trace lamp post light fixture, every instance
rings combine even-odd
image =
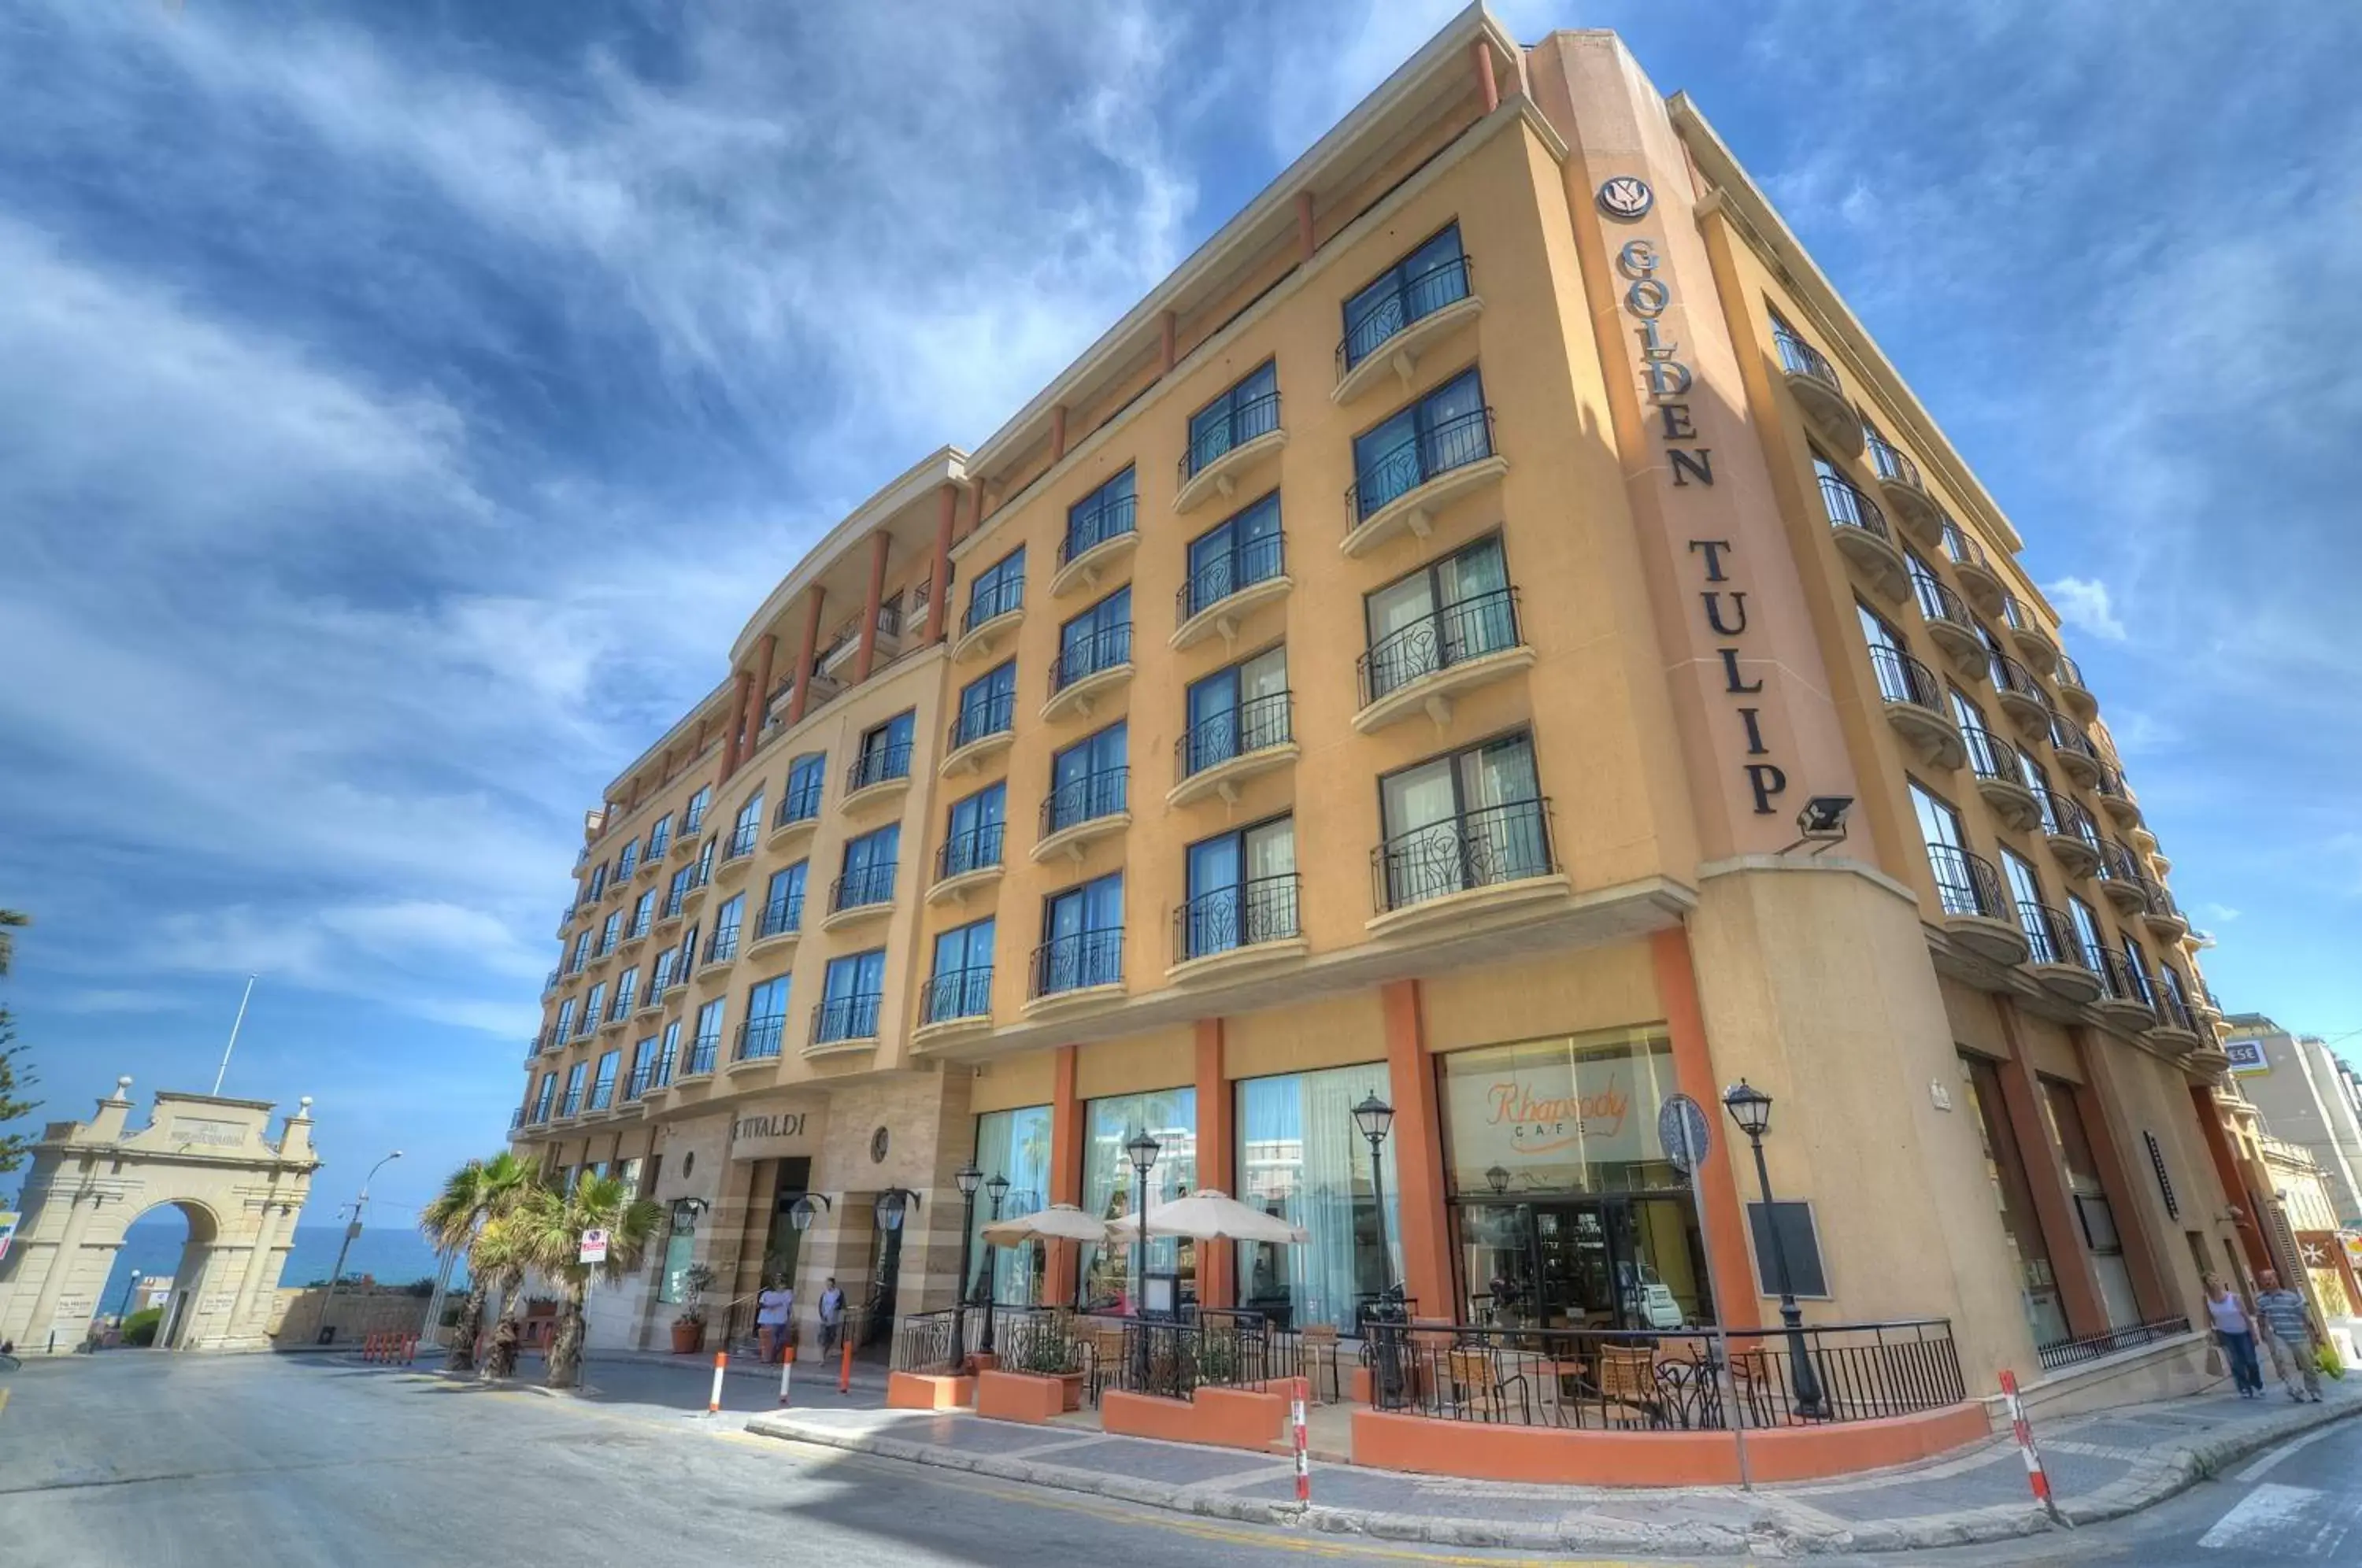
[[[1792,1275],[1769,1182],[1761,1140],[1769,1126],[1772,1101],[1771,1096],[1751,1086],[1743,1078],[1725,1091],[1723,1104],[1750,1141],[1780,1297],[1780,1314],[1787,1333],[1792,1382],[1797,1412],[1811,1418],[1825,1418],[1828,1411],[1802,1331],[1802,1312],[1793,1291]]]
[[[1134,1392],[1148,1392],[1151,1364],[1149,1340],[1145,1325],[1146,1296],[1146,1271],[1149,1209],[1147,1183],[1162,1145],[1143,1127],[1123,1146],[1136,1175],[1137,1227],[1132,1277],[1132,1313],[1135,1322],[1130,1327],[1134,1345],[1133,1366]]]
[[[979,1261],[977,1292],[985,1311],[984,1326],[979,1344],[979,1353],[988,1355],[995,1353],[994,1329],[995,1305],[993,1297],[994,1262],[998,1249],[988,1249]],[[997,1173],[984,1185],[990,1200],[990,1221],[997,1223],[1001,1216],[1002,1206],[1011,1185],[1004,1175]]]
[[[798,1197],[789,1208],[789,1216],[792,1227],[799,1232],[808,1231],[818,1213],[824,1211],[833,1212],[833,1203],[825,1194],[808,1192]]]
[[[1491,1191],[1497,1197],[1506,1195],[1510,1178],[1510,1173],[1503,1166],[1496,1165],[1487,1168],[1484,1176]]]
[[[369,1198],[369,1185],[384,1165],[402,1157],[402,1150],[393,1150],[372,1165],[364,1179],[352,1209],[352,1218],[347,1226],[328,1289],[323,1302],[322,1320],[326,1320],[328,1302],[332,1301],[339,1286],[350,1244],[362,1232],[363,1216]]]
[[[963,1199],[963,1228],[958,1280],[964,1283],[955,1299],[952,1364],[955,1373],[962,1367],[966,1357],[966,1318],[969,1294],[964,1286],[969,1275],[974,1224],[976,1196],[984,1176],[971,1158],[955,1174],[954,1182]]]
[[[1395,1278],[1386,1242],[1381,1151],[1394,1118],[1394,1109],[1372,1091],[1352,1110],[1353,1120],[1369,1145],[1377,1246],[1380,1254],[1382,1287],[1376,1308],[1370,1320],[1376,1327],[1381,1405],[1390,1408],[1399,1402],[1400,1375],[1397,1337],[1393,1331],[1396,1316]]]

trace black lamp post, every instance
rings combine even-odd
[[[994,1333],[995,1303],[993,1291],[995,1252],[989,1249],[978,1262],[978,1280],[977,1293],[981,1298],[985,1313],[985,1321],[979,1346],[981,1353],[991,1354],[995,1351]],[[1000,1220],[1002,1205],[1010,1186],[1005,1176],[996,1173],[985,1185],[991,1205],[991,1221],[996,1223]]]
[[[1356,1125],[1369,1144],[1377,1244],[1380,1256],[1382,1289],[1370,1320],[1376,1328],[1380,1403],[1388,1408],[1399,1403],[1401,1378],[1398,1339],[1395,1330],[1400,1314],[1385,1234],[1381,1151],[1394,1115],[1393,1108],[1371,1092],[1352,1111]]]
[[[1146,1297],[1146,1251],[1148,1237],[1148,1181],[1161,1145],[1143,1127],[1123,1146],[1136,1174],[1137,1228],[1132,1274],[1134,1322],[1131,1329],[1135,1348],[1133,1358],[1134,1391],[1146,1393],[1150,1382],[1151,1354],[1145,1322]]]
[[[1770,1096],[1741,1080],[1726,1090],[1723,1103],[1750,1141],[1780,1295],[1780,1313],[1787,1332],[1792,1382],[1797,1412],[1809,1417],[1824,1417],[1828,1413],[1802,1330],[1802,1312],[1793,1292],[1791,1273],[1772,1194],[1761,1141],[1768,1128],[1772,1101]]]
[[[956,1373],[965,1360],[967,1293],[964,1286],[969,1275],[976,1195],[982,1181],[982,1174],[970,1159],[955,1175],[954,1181],[964,1201],[962,1240],[958,1279],[964,1283],[955,1298],[952,1365]]]

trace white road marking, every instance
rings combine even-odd
[[[2332,1424],[2296,1438],[2265,1453],[2233,1477],[2235,1482],[2243,1485],[2255,1483],[2283,1460],[2309,1445],[2338,1433],[2344,1428]]]
[[[2202,1549],[2220,1550],[2249,1545],[2290,1524],[2323,1494],[2315,1489],[2265,1483],[2257,1485],[2197,1541]]]

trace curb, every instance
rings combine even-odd
[[[1248,1498],[868,1434],[803,1426],[790,1415],[762,1413],[746,1419],[745,1430],[755,1434],[1226,1521],[1431,1545],[1552,1552],[1656,1551],[1735,1557],[1748,1552],[1796,1555],[1916,1551],[1998,1541],[2044,1533],[2058,1528],[2032,1503],[1834,1527],[1791,1513],[1781,1492],[1756,1494],[1754,1519],[1718,1524],[1699,1519],[1664,1526],[1602,1517],[1540,1525],[1388,1513]],[[2232,1434],[2167,1452],[2124,1479],[2060,1507],[2070,1525],[2081,1527],[2122,1518],[2170,1498],[2250,1454],[2362,1412],[2362,1401],[2300,1408]]]

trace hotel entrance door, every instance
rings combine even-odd
[[[1694,1286],[1684,1301],[1667,1278],[1687,1286],[1703,1275],[1681,1242],[1689,1232],[1685,1196],[1640,1198],[1619,1197],[1519,1202],[1462,1200],[1457,1207],[1468,1321],[1502,1327],[1661,1331],[1708,1320],[1712,1306]]]

